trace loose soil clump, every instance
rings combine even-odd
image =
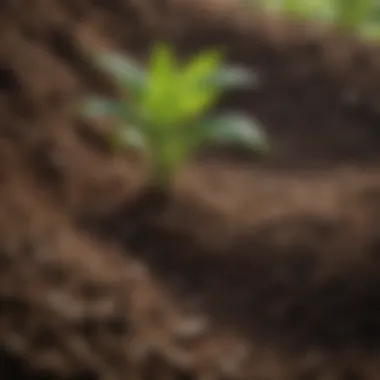
[[[0,179],[0,371],[6,378],[29,379],[112,379],[129,378],[306,380],[311,379],[377,379],[380,367],[380,110],[380,48],[317,25],[295,23],[248,11],[226,1],[217,4],[179,1],[35,1],[29,3],[9,2],[2,7],[0,45]],[[160,38],[172,42],[181,56],[187,56],[205,47],[226,46],[229,60],[256,70],[261,85],[255,90],[228,94],[217,107],[243,110],[262,122],[274,146],[273,154],[263,159],[243,153],[232,147],[202,152],[181,175],[169,199],[142,193],[143,177],[140,161],[128,153],[111,152],[105,140],[110,126],[80,121],[73,111],[76,100],[89,91],[113,93],[111,82],[93,68],[88,55],[100,48],[125,49],[144,62],[152,43]]]

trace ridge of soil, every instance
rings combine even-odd
[[[380,208],[379,47],[311,25],[299,24],[248,12],[226,2],[216,7],[199,2],[156,2],[35,0],[26,6],[22,1],[5,4],[0,15],[0,43],[0,175],[0,361],[5,377],[30,379],[43,369],[51,379],[66,376],[83,379],[152,378],[153,374],[167,379],[252,378],[273,380],[338,379],[378,379],[379,367],[380,320],[379,231]],[[109,126],[88,124],[76,118],[71,105],[86,91],[113,92],[109,80],[90,67],[89,54],[99,48],[123,48],[145,60],[152,41],[158,39],[169,39],[184,56],[207,46],[226,45],[230,61],[250,66],[259,74],[260,86],[252,91],[228,94],[218,107],[242,109],[262,121],[276,148],[273,155],[262,160],[231,149],[205,152],[179,179],[173,198],[161,212],[129,216],[128,208],[141,192],[141,164],[126,154],[110,153],[105,140]],[[21,358],[29,362],[29,373],[15,374],[14,369],[21,366]]]
[[[309,178],[288,175],[280,179],[259,172],[249,178],[246,173],[229,186],[207,186],[207,199],[204,194],[205,190],[193,187],[191,196],[183,195],[155,214],[149,202],[146,210],[140,207],[138,212],[130,212],[128,205],[102,217],[91,230],[94,234],[119,241],[135,257],[147,263],[154,274],[176,294],[179,301],[190,296],[197,299],[196,308],[201,311],[206,310],[220,322],[233,326],[245,336],[250,335],[256,341],[271,342],[288,350],[299,352],[312,347],[321,347],[325,350],[332,351],[359,346],[363,350],[378,351],[380,339],[380,322],[378,317],[379,281],[378,271],[379,259],[379,241],[380,181],[378,172],[361,174],[354,170],[344,173],[319,174]],[[222,201],[228,198],[233,205],[222,209]],[[281,205],[272,205],[276,192],[281,200]],[[230,174],[228,181],[239,177]],[[94,219],[85,225],[94,226]]]

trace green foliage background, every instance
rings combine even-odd
[[[325,21],[361,34],[372,39],[380,40],[380,0],[246,0],[247,3],[269,11],[290,14],[297,17]]]

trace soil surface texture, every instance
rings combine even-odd
[[[380,368],[380,47],[317,24],[297,22],[253,11],[232,1],[138,0],[21,0],[1,2],[0,20],[0,377],[5,379],[138,380],[153,379],[198,380],[215,379],[292,380],[379,380]],[[91,55],[100,49],[125,50],[144,63],[152,45],[158,39],[171,42],[180,56],[187,57],[205,48],[225,47],[229,62],[241,64],[258,74],[258,86],[251,90],[228,93],[216,107],[225,110],[241,110],[262,122],[274,148],[270,155],[260,158],[231,146],[200,152],[182,173],[169,199],[162,200],[143,192],[144,172],[141,161],[127,152],[112,152],[106,142],[111,126],[79,119],[74,104],[87,92],[114,93],[112,82],[91,65]]]

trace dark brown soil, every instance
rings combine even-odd
[[[97,1],[4,1],[0,14],[0,193],[0,375],[7,379],[171,379],[342,380],[379,379],[380,359],[380,48],[316,25],[302,25],[251,12],[222,1]],[[144,61],[152,42],[158,39],[169,39],[184,57],[210,45],[227,47],[229,60],[255,68],[262,84],[254,91],[228,94],[218,107],[244,110],[262,121],[275,147],[273,154],[260,160],[232,147],[203,152],[183,173],[170,199],[159,209],[146,198],[141,198],[143,177],[140,162],[127,154],[110,152],[105,139],[109,126],[91,124],[78,119],[72,108],[85,91],[113,92],[110,81],[90,66],[89,53],[102,48],[126,49]]]

